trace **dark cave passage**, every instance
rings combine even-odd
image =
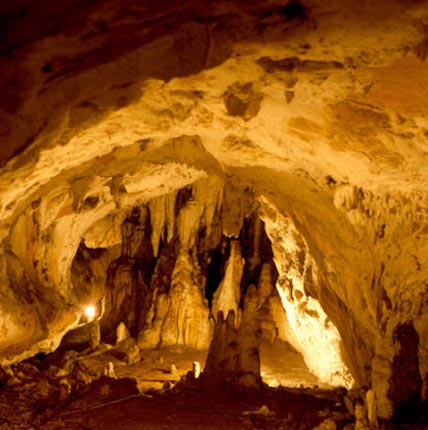
[[[285,310],[276,287],[278,273],[270,240],[254,204],[251,212],[233,214],[240,226],[236,239],[222,234],[221,221],[225,208],[219,207],[213,216],[211,225],[199,225],[194,247],[184,250],[180,231],[186,228],[182,217],[193,205],[195,191],[190,186],[176,192],[174,204],[174,224],[163,224],[158,250],[153,250],[153,226],[160,214],[150,209],[153,205],[134,206],[123,221],[121,229],[121,242],[108,249],[90,250],[81,244],[72,267],[72,275],[75,285],[84,285],[86,303],[91,292],[94,301],[106,300],[102,315],[98,314],[101,336],[97,343],[115,344],[124,331],[135,340],[142,351],[166,351],[177,347],[184,355],[181,360],[194,351],[206,354],[214,347],[215,364],[211,366],[227,369],[231,365],[230,374],[250,371],[270,387],[331,387],[309,371],[302,355],[288,341],[290,329]],[[84,340],[83,345],[76,346],[80,351],[90,347],[92,335],[98,336],[92,322],[66,335],[62,347]],[[225,320],[232,311],[235,326],[229,336],[221,333],[221,339],[214,340],[219,322],[217,312],[221,312]],[[233,340],[235,335],[248,338],[249,346]],[[296,264],[302,271],[305,256],[300,253]],[[254,350],[254,363],[247,362],[244,357]],[[250,317],[245,306],[247,300],[252,310]],[[187,370],[191,369],[191,358],[184,365]],[[204,371],[205,359],[198,364]],[[246,331],[245,324],[250,324],[250,331]],[[187,309],[183,314],[182,305]],[[219,379],[230,378],[223,375]],[[235,329],[239,334],[232,334]]]

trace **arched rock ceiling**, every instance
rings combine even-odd
[[[150,149],[163,145],[168,139],[186,135],[198,135],[205,149],[223,166],[263,166],[310,177],[321,185],[329,175],[338,183],[347,182],[375,191],[400,190],[407,192],[424,188],[426,175],[426,75],[425,2],[414,5],[395,3],[373,6],[323,5],[307,3],[308,20],[288,19],[287,10],[271,2],[260,2],[245,7],[240,3],[202,5],[197,2],[150,6],[110,1],[100,9],[87,5],[80,18],[72,4],[66,14],[65,31],[59,33],[53,24],[42,32],[50,14],[60,13],[54,9],[29,11],[28,17],[15,18],[3,45],[11,53],[2,59],[2,163],[18,153],[2,170],[2,217],[10,215],[9,208],[32,189],[57,176],[85,164],[86,169],[95,171],[101,157],[110,154],[115,176],[127,172],[130,166],[119,167],[112,162],[114,157],[127,158],[126,152],[145,146],[143,158],[150,160]],[[239,97],[251,106],[237,106],[229,93],[241,91]],[[28,34],[16,28],[25,24],[29,27]],[[229,112],[224,104],[229,97]],[[250,82],[251,88],[241,87]]]
[[[274,1],[234,2],[170,2],[99,1],[77,2],[71,0],[53,5],[49,2],[2,2],[2,37],[0,65],[0,141],[0,236],[5,251],[1,258],[2,294],[15,304],[2,312],[3,324],[25,333],[11,311],[20,306],[19,291],[10,292],[7,279],[19,278],[22,270],[41,296],[50,288],[65,296],[70,284],[69,270],[75,251],[85,234],[98,247],[91,228],[111,214],[121,214],[136,202],[145,202],[211,175],[239,187],[248,186],[293,219],[321,267],[326,285],[325,292],[312,291],[335,320],[357,339],[369,339],[365,357],[380,357],[374,371],[384,376],[383,360],[392,360],[392,331],[398,321],[416,318],[427,305],[423,295],[426,281],[427,250],[428,106],[428,3],[408,1],[355,2],[307,0],[301,5]],[[45,342],[48,333],[60,333],[76,319],[71,300],[64,308],[56,303],[59,313],[53,312],[35,341]],[[414,307],[399,307],[414,295],[421,298]],[[354,370],[360,381],[367,382],[366,370]],[[67,319],[51,327],[61,313]],[[425,323],[417,322],[421,335]]]

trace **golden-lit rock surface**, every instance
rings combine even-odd
[[[376,395],[380,417],[390,418],[398,404],[416,395],[427,396],[428,354],[428,71],[428,1],[352,1],[252,2],[177,1],[141,2],[115,0],[70,2],[6,2],[1,6],[0,83],[2,91],[0,102],[0,361],[4,366],[40,352],[54,351],[67,331],[78,326],[84,304],[104,296],[106,285],[118,293],[134,284],[129,269],[136,259],[146,265],[140,282],[155,291],[151,308],[129,316],[141,346],[182,345],[207,348],[214,328],[210,302],[203,292],[201,255],[221,248],[223,238],[242,240],[246,220],[258,214],[270,243],[277,272],[276,285],[289,322],[277,332],[301,351],[309,368],[324,382],[370,387]],[[136,206],[148,208],[147,221],[135,221],[152,253],[124,250],[124,222]],[[230,258],[221,284],[227,299],[214,295],[215,309],[227,310],[239,307],[229,279],[237,276],[241,263]],[[404,392],[399,379],[406,373],[417,378],[416,386]],[[270,293],[272,320],[279,324],[278,298]],[[251,259],[261,265],[258,239],[253,241]],[[413,354],[408,366],[403,358],[407,347]],[[183,321],[198,321],[201,331]]]

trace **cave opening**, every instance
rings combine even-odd
[[[392,0],[366,1],[271,0],[253,2],[204,0],[144,2],[129,0],[68,0],[63,2],[7,0],[0,2],[0,87],[0,388],[0,428],[52,428],[126,428],[130,414],[136,422],[151,415],[149,405],[158,405],[164,428],[174,427],[182,395],[204,426],[213,410],[228,415],[222,399],[231,392],[255,394],[254,404],[239,398],[231,428],[361,430],[426,429],[428,384],[428,243],[426,138],[428,134],[426,87],[428,6],[426,1]],[[313,421],[300,422],[295,401],[307,391],[312,386],[306,405]],[[270,394],[280,397],[300,386],[285,402],[267,400]],[[317,403],[323,395],[330,396],[328,405]],[[220,394],[209,397],[207,387]],[[135,403],[143,409],[134,414]]]
[[[318,387],[329,388],[346,385],[344,381],[321,380],[314,369],[308,367],[297,333],[293,333],[282,298],[276,286],[279,276],[271,240],[268,236],[258,202],[245,203],[249,209],[233,212],[223,204],[217,204],[208,222],[200,215],[206,213],[212,202],[197,199],[199,186],[188,186],[169,196],[174,213],[172,220],[163,213],[157,212],[158,202],[152,201],[131,206],[123,217],[115,239],[107,248],[88,248],[83,237],[71,267],[71,276],[79,303],[94,303],[97,315],[93,322],[82,315],[79,327],[66,334],[57,353],[67,354],[67,350],[104,356],[104,368],[111,361],[116,364],[116,374],[127,375],[131,371],[119,368],[123,363],[112,360],[112,346],[122,351],[117,353],[137,375],[141,389],[162,389],[169,384],[176,383],[196,366],[203,372],[206,367],[232,368],[220,378],[234,380],[233,374],[253,372],[268,387]],[[300,238],[299,251],[286,257],[293,260],[289,265],[298,267],[302,275],[305,257]],[[294,302],[302,299],[303,294],[290,280],[289,301]],[[226,339],[214,340],[221,324],[228,326],[229,317],[233,318],[233,326],[220,334]],[[250,319],[247,307],[251,307],[251,329],[243,332],[240,326]],[[225,224],[234,222],[234,234],[225,234]],[[254,363],[245,363],[241,356],[254,354]],[[249,347],[232,338],[251,338]],[[308,316],[310,312],[304,305],[295,306]],[[100,364],[97,373],[104,371]],[[244,354],[239,348],[249,349]],[[217,342],[224,346],[212,346]]]
[[[184,397],[183,408],[196,404],[204,411],[203,402],[208,401],[236,417],[236,411],[245,408],[262,411],[260,429],[287,422],[293,426],[302,419],[312,428],[323,420],[315,412],[321,408],[333,408],[339,399],[343,425],[352,421],[342,402],[344,386],[350,387],[335,356],[336,338],[332,337],[330,324],[310,293],[318,279],[316,267],[304,238],[294,226],[291,218],[283,219],[247,186],[216,179],[205,178],[167,194],[139,201],[132,201],[92,223],[83,230],[68,271],[79,319],[67,330],[54,352],[37,354],[13,366],[10,373],[1,376],[13,387],[13,378],[31,378],[55,382],[55,393],[40,401],[39,409],[49,408],[46,402],[54,396],[58,414],[90,413],[91,408],[100,408],[99,421],[107,409],[135,397],[144,402],[153,399],[175,403]],[[258,419],[258,414],[247,416],[251,422]],[[288,224],[277,229],[278,220]],[[320,341],[323,331],[331,334]],[[40,423],[49,421],[41,414]],[[290,420],[293,414],[304,417]],[[320,358],[324,365],[316,367]]]

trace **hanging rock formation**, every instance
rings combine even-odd
[[[203,1],[139,2],[112,0],[39,2],[20,1],[0,3],[0,262],[0,363],[5,366],[57,348],[66,333],[80,325],[86,304],[106,297],[106,313],[101,322],[103,332],[113,334],[122,320],[142,347],[151,347],[174,342],[196,344],[197,324],[204,329],[200,346],[208,344],[214,326],[213,303],[220,310],[218,286],[229,285],[231,266],[242,270],[237,316],[244,308],[244,297],[256,287],[260,305],[257,315],[264,337],[275,331],[301,351],[309,367],[324,380],[373,390],[380,418],[399,420],[423,409],[428,397],[428,265],[427,50],[428,7],[425,0],[338,1]],[[228,243],[239,239],[244,266],[232,252]],[[274,291],[267,299],[267,268],[269,263]],[[179,301],[185,297],[192,309],[179,308]],[[131,214],[134,207],[140,210],[139,220]],[[170,334],[175,317],[181,321]]]

